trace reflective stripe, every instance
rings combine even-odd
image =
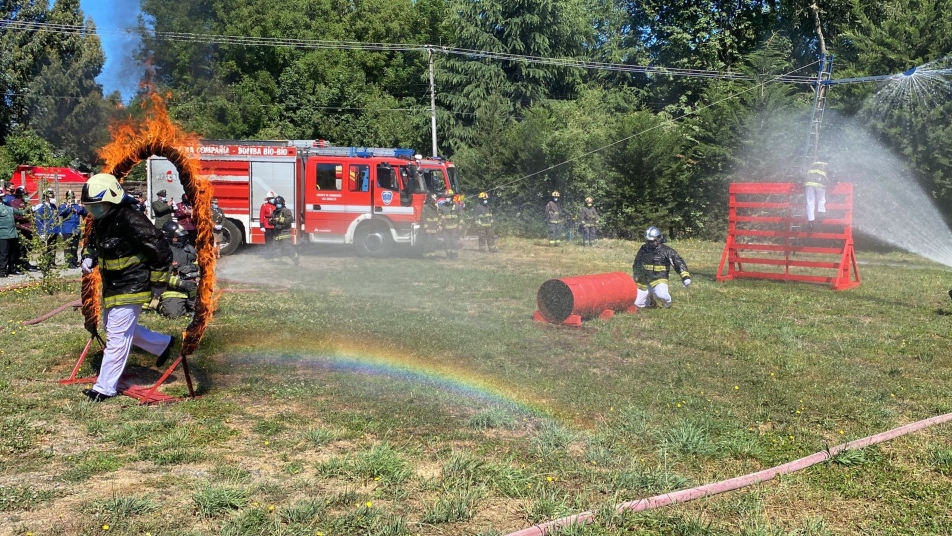
[[[166,271],[156,271],[152,270],[154,271],[150,271],[150,283],[168,283],[170,276],[170,272]]]
[[[103,299],[103,308],[109,308],[123,305],[144,304],[148,303],[150,300],[152,295],[151,291],[147,291],[131,294],[122,294],[106,297]]]
[[[805,186],[810,186],[818,188],[822,188],[825,189],[825,184],[818,183],[814,182],[804,182]]]
[[[682,279],[689,278],[690,278],[690,275],[688,271],[684,271],[679,274]]]
[[[662,278],[664,279],[660,279],[653,281],[649,283],[652,288],[662,283],[666,284],[668,283],[668,279],[666,278]]]
[[[161,296],[162,299],[177,298],[188,299],[188,294],[176,291],[165,291]]]
[[[281,234],[274,237],[274,240],[282,240],[286,239],[291,238],[291,235],[289,234]]]
[[[665,271],[668,269],[668,265],[643,265],[643,269],[647,271]]]
[[[99,263],[102,269],[110,271],[122,270],[141,263],[145,261],[146,257],[142,254],[137,254],[136,256],[124,257],[116,259],[108,259],[100,258]]]

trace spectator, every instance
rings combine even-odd
[[[16,227],[20,236],[17,257],[17,261],[20,267],[29,271],[37,271],[38,267],[31,263],[29,258],[31,252],[28,245],[31,244],[34,236],[34,230],[33,215],[26,201],[28,194],[23,186],[14,188],[13,197],[9,204],[12,208],[20,210],[22,212],[15,215]]]
[[[65,244],[64,251],[64,260],[70,269],[79,267],[78,258],[78,253],[79,243],[82,235],[80,227],[81,221],[88,213],[85,208],[75,202],[75,195],[72,190],[68,190],[65,195],[65,202],[59,206],[59,216],[61,221],[60,228],[60,233]]]
[[[44,199],[33,208],[36,231],[40,239],[40,245],[43,249],[39,254],[39,261],[43,270],[48,270],[56,264],[57,244],[61,232],[59,215],[54,190],[48,189],[44,196]]]
[[[173,210],[167,199],[167,191],[163,189],[156,193],[157,199],[152,202],[151,206],[154,220],[154,224],[158,229],[162,229],[165,223],[171,220],[173,216]]]
[[[19,209],[15,209],[5,204],[0,204],[0,278],[5,278],[9,275],[19,275],[23,273],[18,269],[16,262],[19,245],[19,237],[16,227],[15,216],[23,211]]]

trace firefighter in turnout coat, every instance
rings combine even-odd
[[[454,194],[453,190],[447,190],[445,194],[446,198],[439,208],[440,219],[440,223],[445,250],[447,258],[454,259],[458,258],[458,252],[460,248],[460,212],[459,207],[453,198]]]
[[[295,265],[299,265],[299,257],[292,244],[292,230],[294,222],[293,212],[285,205],[284,196],[276,196],[274,200],[275,211],[270,216],[269,221],[273,228],[275,248],[275,258],[290,257]]]
[[[474,221],[476,226],[479,246],[479,251],[488,251],[495,254],[498,251],[495,245],[496,238],[493,227],[494,221],[492,211],[489,205],[489,196],[487,192],[482,192],[478,194],[479,202],[474,211]]]
[[[170,318],[178,318],[193,312],[197,291],[197,280],[200,273],[200,269],[197,263],[197,249],[188,242],[188,232],[175,221],[169,221],[163,226],[162,231],[171,246],[173,260],[168,288],[161,296],[157,311],[164,316]]]
[[[658,229],[653,226],[647,229],[644,243],[637,252],[633,265],[633,277],[637,285],[637,296],[635,304],[638,308],[644,308],[652,305],[655,300],[660,301],[660,305],[665,308],[670,307],[672,300],[669,292],[668,283],[669,272],[672,267],[678,273],[684,286],[688,287],[691,283],[690,273],[685,262],[675,250],[664,244],[665,240]]]
[[[549,246],[559,246],[562,233],[563,217],[560,204],[560,193],[554,190],[551,195],[551,199],[547,204],[545,208],[545,215],[547,226],[549,242]]]
[[[826,193],[826,188],[830,181],[828,166],[827,162],[818,160],[808,166],[804,179],[804,184],[806,207],[806,217],[809,228],[813,229],[816,213],[825,214]]]
[[[427,196],[423,206],[421,216],[423,229],[422,244],[422,254],[425,255],[436,250],[440,232],[440,216],[438,207],[436,194],[432,193]]]
[[[81,201],[93,219],[93,228],[83,255],[81,266],[83,273],[88,274],[98,265],[102,281],[102,305],[105,328],[106,345],[98,378],[93,387],[82,392],[91,400],[97,402],[116,396],[119,379],[125,368],[131,347],[134,345],[158,357],[155,366],[161,366],[169,357],[175,340],[173,336],[154,332],[138,324],[138,319],[144,305],[157,300],[167,288],[172,262],[172,254],[169,244],[160,230],[151,223],[146,216],[134,208],[134,199],[126,195],[116,178],[108,174],[97,174],[88,179],[82,190]]]
[[[593,197],[586,197],[585,202],[585,206],[580,209],[579,216],[580,224],[582,228],[583,246],[587,245],[594,246],[594,242],[599,221],[599,217],[597,212],[593,205]]]

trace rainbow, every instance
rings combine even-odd
[[[243,351],[231,352],[230,361],[257,362],[266,361],[270,363],[307,366],[333,372],[350,372],[356,374],[394,378],[413,384],[430,386],[443,392],[458,396],[469,401],[474,400],[503,407],[511,411],[531,416],[551,418],[553,413],[546,402],[533,396],[520,386],[500,379],[475,372],[458,363],[448,363],[431,360],[410,353],[369,345],[360,345],[352,343],[330,344],[326,341],[296,341],[284,345],[279,341],[261,342],[257,340],[254,348],[243,347]],[[268,349],[262,351],[261,345]]]

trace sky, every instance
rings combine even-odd
[[[106,32],[99,32],[106,59],[102,74],[95,80],[103,85],[104,94],[120,91],[125,102],[129,101],[136,91],[140,80],[144,71],[142,65],[135,61],[132,54],[139,45],[140,41],[137,36],[127,35],[119,35],[118,29],[133,29],[137,27],[137,19],[139,12],[139,0],[80,0],[80,6],[85,16],[92,19],[98,29],[102,28]]]

